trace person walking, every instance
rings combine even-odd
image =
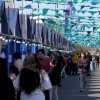
[[[72,75],[77,75],[78,68],[77,67],[78,59],[78,55],[75,53],[73,53],[72,56]]]
[[[85,88],[86,78],[86,67],[85,69],[86,65],[87,62],[86,61],[85,55],[86,54],[82,53],[81,52],[80,57],[78,61],[79,74],[80,86],[80,92],[83,92]]]
[[[51,60],[47,55],[46,57],[44,49],[40,49],[37,51],[37,55],[38,65],[40,69],[39,69],[42,80],[41,81],[41,85],[43,92],[44,90],[45,98],[46,100],[50,100],[51,96],[50,95],[52,94],[50,94],[52,87],[52,86],[48,73],[49,75],[50,68],[51,70],[50,65]]]

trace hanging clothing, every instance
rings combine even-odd
[[[17,20],[18,10],[19,9],[11,8],[6,8],[7,21],[8,23],[9,30],[11,33],[11,35],[15,35],[15,29]]]
[[[36,21],[32,19],[31,21],[32,29],[31,36],[32,34],[32,39],[36,41],[36,36],[35,38],[36,34]]]
[[[43,25],[42,30],[42,35],[41,33],[42,41],[43,45],[45,42],[45,27]]]
[[[53,45],[56,46],[56,42],[55,31],[54,33],[54,41]]]
[[[27,39],[27,16],[23,14],[20,14],[19,17],[20,22],[20,26],[22,34],[22,38],[25,39]]]
[[[46,44],[47,44],[47,38],[46,40],[47,31],[47,27],[45,26],[43,26],[43,30],[42,35],[43,43]]]
[[[18,11],[17,18],[16,24],[15,31],[16,36],[21,37],[22,37],[21,29],[20,26],[19,13]]]
[[[31,49],[31,53],[36,53],[36,46],[37,45],[33,44]]]
[[[31,21],[28,15],[27,17],[27,38],[30,39],[33,37],[31,35],[32,31],[32,26]]]
[[[53,43],[52,41],[54,47],[55,42],[55,34],[53,30],[53,33],[51,34],[53,34],[52,39]]]
[[[4,2],[2,0],[0,3],[0,16],[1,14],[0,19],[0,35],[1,33],[1,24],[2,12],[3,9],[1,8],[5,8],[2,6],[4,6]]]
[[[50,30],[51,35],[50,40],[50,44],[52,45],[53,44],[52,37],[53,37],[52,30]]]
[[[58,33],[58,49],[60,46],[60,35]]]
[[[0,14],[1,12],[4,8],[4,4],[5,2],[4,1],[0,1]],[[0,15],[0,17],[1,17],[1,16]]]
[[[20,43],[16,43],[16,52],[21,52],[20,49],[21,44]]]
[[[57,48],[58,40],[58,33],[56,31],[55,36],[55,44]]]
[[[38,42],[42,42],[42,38],[41,37],[43,24],[41,23],[36,23],[36,39]],[[45,34],[46,34],[46,33],[45,32]]]
[[[9,48],[9,54],[11,54],[12,55],[15,51],[15,42],[12,40],[8,42]]]
[[[0,55],[1,58],[5,59],[6,57],[5,53],[3,51]]]
[[[48,44],[51,44],[51,31],[48,27]]]
[[[1,9],[0,14],[1,12],[1,33],[4,34],[8,34],[8,24],[7,19],[5,6],[5,2],[0,1],[2,2],[0,2]]]
[[[52,33],[51,38],[51,43],[54,47],[54,32],[55,31],[51,30],[51,35]]]

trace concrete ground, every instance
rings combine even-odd
[[[58,100],[100,100],[100,68],[97,68],[95,71],[91,72],[91,76],[88,76],[87,78],[87,82],[85,91],[80,93],[79,82],[78,76],[68,76],[67,78],[62,81],[62,87],[59,87],[58,90]],[[56,99],[54,95],[56,94],[53,93],[53,100],[57,100]]]

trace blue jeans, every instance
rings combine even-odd
[[[85,73],[81,73],[79,74],[80,86],[80,90],[86,89],[85,88],[86,78],[84,77],[86,77]]]

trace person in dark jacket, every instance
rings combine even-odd
[[[0,59],[0,99],[3,100],[15,100],[15,92],[12,81],[10,79],[7,74],[7,68],[5,59],[1,58]]]

